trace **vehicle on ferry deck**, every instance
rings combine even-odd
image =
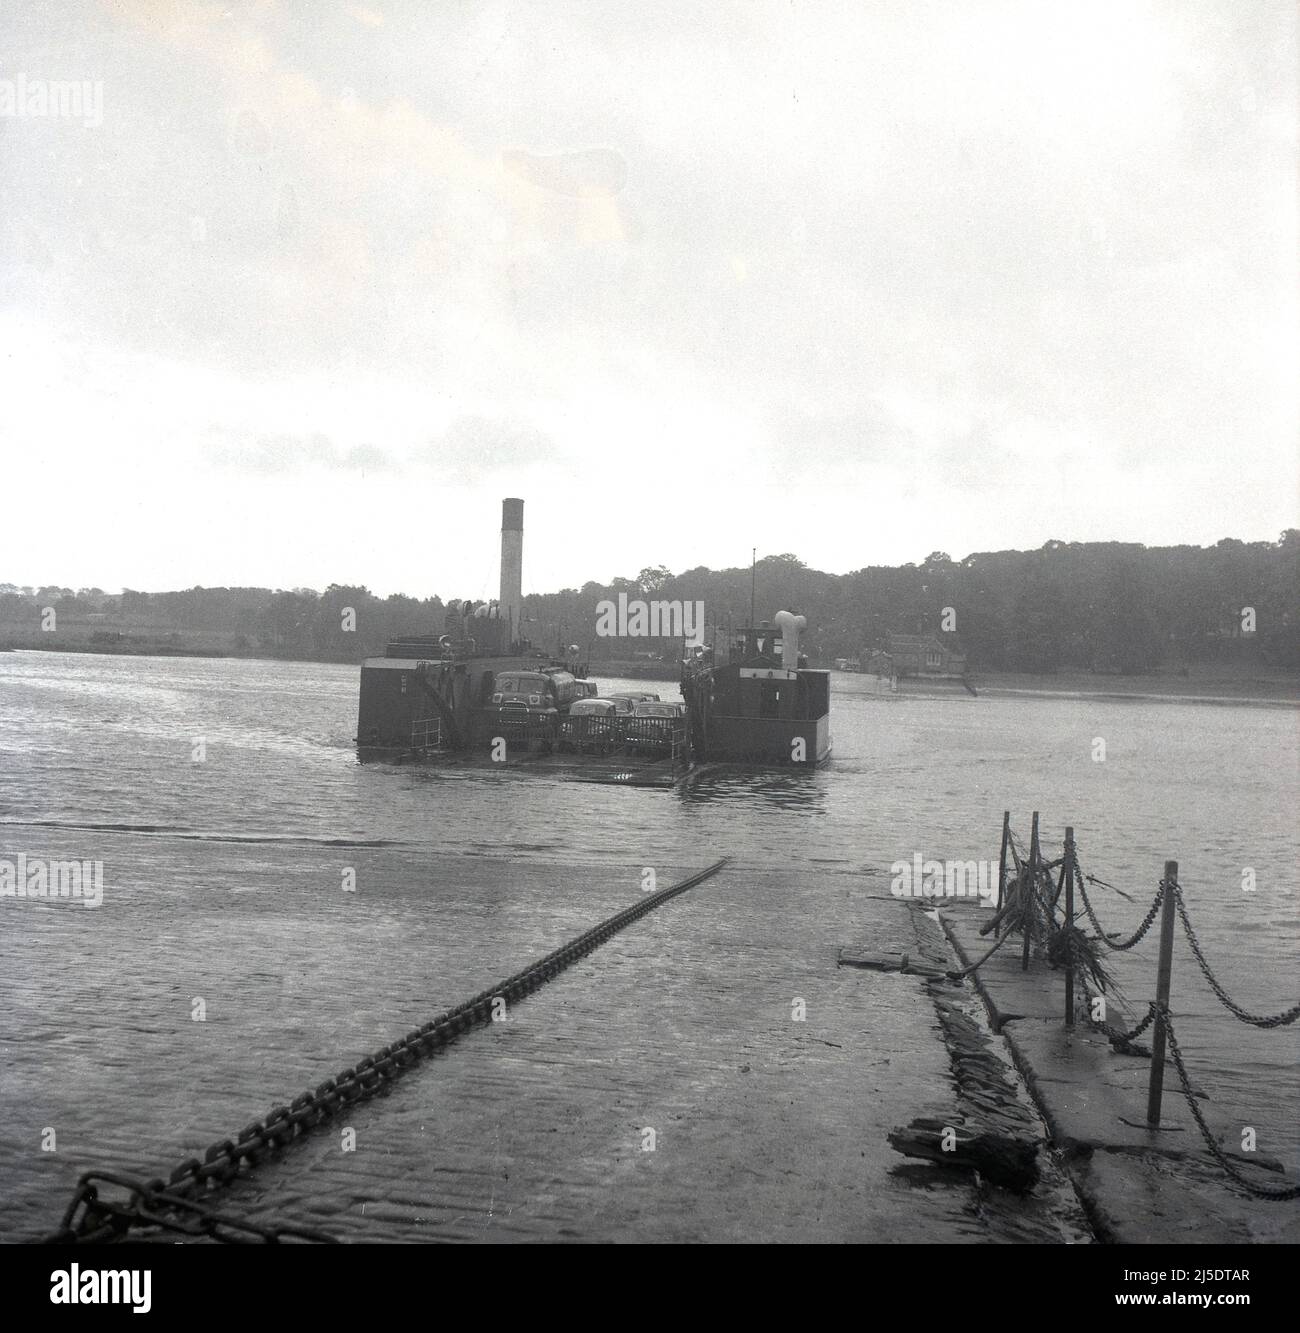
[[[494,677],[483,711],[492,726],[499,728],[500,733],[516,740],[525,739],[547,745],[554,737],[558,721],[578,698],[577,681],[570,673],[553,669],[523,670],[511,668]]]
[[[568,672],[554,669],[542,670],[512,670],[503,671],[494,679],[488,701],[491,706],[501,708],[522,707],[531,712],[567,711],[575,700],[585,697],[585,685]]]
[[[679,733],[684,740],[685,704],[662,702],[657,700],[636,701],[630,716],[623,718],[621,728],[625,746],[632,751],[671,751],[675,733]]]
[[[577,677],[573,671],[561,667],[547,666],[539,669],[541,674],[549,680],[556,707],[563,712],[576,700],[588,697],[587,681]]]
[[[581,753],[605,753],[616,746],[620,739],[620,717],[614,700],[585,697],[574,702],[566,715],[561,718],[559,724],[560,748]]]
[[[642,691],[621,691],[604,697],[629,701],[634,704],[640,702],[660,702],[659,694]]]

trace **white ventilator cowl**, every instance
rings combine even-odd
[[[806,617],[781,610],[775,616],[773,621],[782,634],[782,661],[785,668],[791,670],[797,669],[799,656],[799,634],[806,628],[807,622]]]

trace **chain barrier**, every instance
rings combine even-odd
[[[323,1240],[323,1233],[288,1227],[262,1228],[214,1213],[193,1196],[216,1191],[261,1162],[268,1152],[283,1147],[347,1106],[369,1099],[425,1057],[431,1055],[474,1026],[490,1021],[497,1002],[511,1003],[531,993],[636,920],[717,873],[730,859],[724,857],[690,878],[664,888],[603,921],[502,982],[482,992],[352,1066],[242,1129],[235,1140],[223,1139],[209,1146],[202,1159],[188,1158],[166,1177],[144,1181],[121,1173],[89,1172],[82,1175],[58,1231],[44,1239],[47,1244],[117,1239],[135,1225],[162,1226],[189,1234],[228,1240],[222,1229],[251,1233],[267,1241],[288,1238]],[[127,1188],[130,1196],[125,1204],[101,1200],[96,1180]],[[176,1212],[190,1213],[191,1222],[178,1222]]]
[[[1300,1185],[1269,1189],[1245,1177],[1216,1140],[1198,1106],[1175,1034],[1168,1006],[1151,1000],[1145,1017],[1127,1032],[1093,1016],[1096,997],[1089,986],[1077,952],[1079,941],[1071,936],[1064,940],[1064,953],[1069,957],[1085,999],[1087,1021],[1093,1029],[1102,1033],[1117,1051],[1151,1057],[1152,1052],[1135,1041],[1161,1017],[1183,1095],[1211,1155],[1234,1183],[1258,1200],[1285,1201],[1300,1198]],[[1222,1004],[1239,1020],[1265,1030],[1289,1025],[1300,1018],[1300,1003],[1274,1015],[1255,1015],[1242,1008],[1229,997],[1204,955],[1185,903],[1180,883],[1162,878],[1150,906],[1134,934],[1121,941],[1109,936],[1100,923],[1086,888],[1090,884],[1109,889],[1132,901],[1132,896],[1100,879],[1083,873],[1075,842],[1071,869],[1082,906],[1100,942],[1109,950],[1120,952],[1132,949],[1147,935],[1170,895],[1202,975]],[[1065,933],[1055,920],[1055,900],[1046,901],[1038,888],[1037,876],[1027,876],[1028,868],[1019,856],[1014,835],[1008,831],[1008,841],[1016,861],[1016,883],[1028,881],[1032,904],[1041,910],[1049,935]],[[1009,936],[1003,936],[979,961],[960,972],[949,972],[950,977],[958,980],[977,970]]]
[[[1181,886],[1174,885],[1175,904],[1190,946],[1205,979],[1223,1005],[1242,1022],[1265,1029],[1289,1025],[1300,1016],[1300,1003],[1276,1015],[1264,1016],[1251,1014],[1233,1002],[1217,979],[1204,956],[1183,900]]]
[[[1161,1008],[1153,1001],[1151,1005],[1152,1016],[1160,1008],[1171,1055],[1178,1072],[1183,1095],[1198,1126],[1208,1149],[1219,1164],[1234,1181],[1254,1197],[1270,1201],[1286,1201],[1300,1197],[1300,1185],[1274,1190],[1265,1189],[1242,1175],[1221,1148],[1202,1115],[1190,1084],[1167,1006]]]
[[[1179,1076],[1182,1093],[1210,1153],[1232,1180],[1254,1197],[1272,1201],[1286,1201],[1300,1197],[1300,1185],[1271,1191],[1244,1177],[1217,1142],[1198,1106],[1175,1035],[1168,1007],[1150,1001],[1147,1016],[1129,1033],[1121,1033],[1106,1023],[1091,1018],[1092,998],[1085,983],[1083,987],[1089,1007],[1089,1020],[1093,1027],[1104,1033],[1118,1050],[1131,1049],[1135,1038],[1148,1028],[1158,1015],[1162,1017],[1171,1055]],[[1181,884],[1161,880],[1151,907],[1136,933],[1126,942],[1117,945],[1104,933],[1088,898],[1084,881],[1104,883],[1084,876],[1076,863],[1076,882],[1086,911],[1098,935],[1109,948],[1119,950],[1131,948],[1148,932],[1156,917],[1167,893],[1172,893],[1174,905],[1202,974],[1220,1001],[1240,1020],[1261,1028],[1273,1028],[1289,1024],[1300,1016],[1300,1004],[1276,1015],[1264,1016],[1250,1014],[1232,1001],[1217,979],[1205,958],[1184,901]]]
[[[1104,1007],[1105,999],[1094,994],[1087,983],[1085,968],[1076,966],[1075,976],[1084,995],[1086,1019],[1091,1027],[1106,1037],[1114,1050],[1121,1054],[1150,1057],[1152,1051],[1138,1044],[1137,1039],[1151,1026],[1155,1016],[1153,1007],[1131,1030],[1123,1031],[1102,1019],[1094,1018],[1095,1001],[1100,997]],[[1076,842],[1074,869],[1075,880],[1089,917],[1099,938],[1109,944],[1087,898],[1084,880],[1112,890],[1131,900],[1131,896],[1092,876],[1084,876],[1078,863]],[[1131,941],[1121,946],[1110,945],[1113,948],[1129,949],[1147,933],[1163,899],[1163,883],[1158,888],[1152,908]]]
[[[1134,947],[1147,934],[1159,913],[1167,888],[1165,881],[1161,880],[1151,905],[1136,932],[1125,941],[1117,943],[1103,930],[1087,893],[1086,884],[1087,877],[1083,875],[1081,868],[1076,861],[1074,868],[1076,884],[1086,913],[1102,943],[1112,951],[1125,951]]]
[[[1115,1049],[1121,1053],[1150,1057],[1150,1050],[1136,1044],[1136,1039],[1144,1033],[1154,1020],[1155,1014],[1153,1005],[1148,1011],[1147,1015],[1131,1030],[1123,1032],[1103,1020],[1092,1017],[1095,998],[1081,972],[1075,972],[1084,993],[1087,1019],[1091,1027],[1105,1035]]]

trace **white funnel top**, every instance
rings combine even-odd
[[[775,615],[774,622],[782,634],[782,666],[789,671],[798,669],[799,653],[799,636],[801,631],[805,629],[807,624],[806,617],[782,610]]]

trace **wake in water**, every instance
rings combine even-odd
[[[151,824],[123,823],[99,823],[53,820],[18,820],[0,819],[0,827],[60,829],[115,834],[148,835],[196,841],[245,844],[300,845],[310,846],[372,848],[410,846],[410,842],[394,839],[365,839],[329,838],[284,834],[242,834]]]

